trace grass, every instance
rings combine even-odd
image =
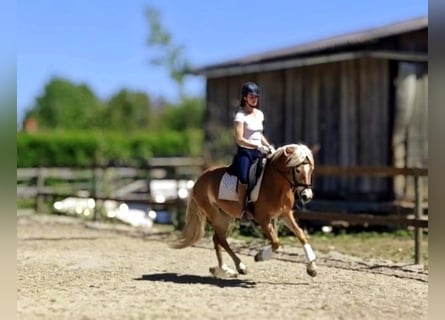
[[[327,233],[319,232],[306,234],[315,252],[326,253],[334,251],[347,255],[358,257],[364,259],[373,259],[391,261],[395,263],[408,264],[414,264],[415,259],[414,257],[415,251],[414,230],[408,230],[400,229],[390,232],[363,231],[359,232],[347,232],[344,230],[337,233]],[[230,237],[247,242],[258,241],[258,239],[266,239],[258,227],[250,227],[246,230],[240,229],[237,223],[232,223],[229,232]],[[421,251],[424,268],[428,271],[428,233],[422,233]],[[302,247],[297,238],[291,235],[285,235],[279,234],[280,242],[284,245]],[[213,233],[208,226],[206,236],[211,236]]]
[[[347,255],[368,259],[388,260],[396,263],[409,264],[414,264],[415,243],[414,240],[414,231],[406,230],[398,230],[391,232],[374,232],[370,231],[354,232],[348,232],[344,231],[337,234],[317,232],[312,234],[307,234],[309,241],[316,252],[327,253],[334,251]],[[421,250],[423,262],[425,269],[428,269],[428,234],[424,233],[422,237]],[[256,232],[256,236],[244,235],[234,226],[231,235],[234,238],[247,241],[257,240],[258,236],[263,237],[262,234]],[[288,245],[301,246],[297,238],[293,236],[280,236],[280,240],[283,245]]]
[[[394,232],[377,232],[345,233],[336,235],[317,233],[310,236],[310,241],[314,249],[324,253],[334,250],[344,254],[350,255],[366,259],[375,258],[373,259],[389,260],[398,263],[403,263],[410,264],[414,263],[414,231],[399,230]],[[421,250],[423,262],[426,268],[428,268],[428,235],[424,233],[421,245]]]
[[[28,209],[35,208],[36,204],[36,200],[34,198],[32,199],[17,199],[16,204],[17,208],[20,209]]]

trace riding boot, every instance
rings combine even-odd
[[[248,185],[246,184],[239,184],[239,198],[240,202],[242,205],[242,211],[240,221],[243,223],[247,223],[251,220],[253,219],[254,211],[254,205],[249,196],[247,192]]]

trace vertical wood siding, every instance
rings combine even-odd
[[[277,146],[290,143],[302,142],[309,145],[318,144],[322,147],[316,159],[318,164],[349,166],[392,166],[392,112],[393,108],[391,98],[394,89],[390,71],[390,61],[383,59],[362,59],[316,65],[276,71],[207,79],[207,107],[206,130],[212,130],[219,126],[232,127],[233,116],[238,107],[241,84],[247,81],[253,81],[259,84],[261,90],[260,105],[265,115],[265,132],[270,141]],[[317,194],[326,198],[382,200],[389,200],[394,195],[392,180],[388,179],[360,177],[317,177],[315,182]],[[206,136],[211,138],[212,134]]]

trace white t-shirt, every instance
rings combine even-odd
[[[255,108],[255,111],[247,115],[243,110],[238,111],[235,116],[234,122],[242,122],[244,130],[243,134],[243,138],[254,144],[258,146],[262,146],[261,140],[263,129],[264,113],[260,110]]]

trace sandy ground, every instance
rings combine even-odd
[[[72,218],[42,215],[17,215],[17,319],[24,319],[257,319],[427,319],[428,297],[428,272],[416,266],[402,266],[385,262],[361,260],[357,258],[341,255],[335,252],[318,257],[318,274],[315,279],[306,275],[303,251],[299,248],[287,248],[273,260],[256,263],[253,258],[254,249],[236,241],[233,245],[250,272],[235,279],[216,279],[209,274],[209,267],[216,265],[216,259],[209,239],[203,239],[197,246],[180,250],[169,249],[165,240],[172,236],[121,226],[113,226],[97,223],[85,223]],[[229,256],[225,255],[227,265],[233,266]]]

